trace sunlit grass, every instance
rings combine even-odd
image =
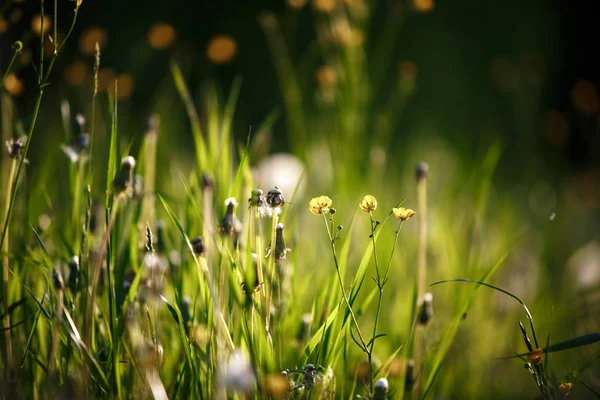
[[[256,149],[278,118],[276,110],[247,133],[234,132],[237,102],[244,81],[238,76],[225,96],[211,83],[198,90],[188,85],[186,68],[176,58],[171,61],[166,90],[138,143],[123,127],[123,100],[136,89],[132,78],[101,67],[98,41],[106,39],[99,28],[88,29],[80,42],[86,55],[95,52],[93,74],[82,115],[71,115],[69,99],[53,111],[67,142],[48,149],[43,171],[33,179],[24,179],[28,149],[38,143],[36,119],[54,59],[39,66],[38,101],[27,124],[26,139],[15,139],[9,147],[10,163],[3,185],[2,371],[2,392],[27,398],[66,396],[122,398],[334,398],[517,397],[563,398],[572,388],[595,391],[587,382],[598,356],[564,358],[576,348],[599,341],[592,322],[581,331],[568,328],[581,314],[573,314],[567,300],[540,295],[532,276],[546,272],[521,260],[543,257],[533,246],[539,227],[523,216],[519,204],[499,190],[493,178],[503,151],[502,143],[492,143],[474,157],[473,165],[462,165],[449,145],[428,135],[417,144],[392,140],[403,110],[418,87],[418,68],[412,62],[389,59],[398,15],[409,16],[409,10],[395,5],[378,38],[368,38],[368,5],[359,1],[289,2],[292,8],[313,7],[316,30],[312,53],[298,61],[290,52],[277,15],[267,12],[258,17],[273,55],[284,104],[282,112],[292,149],[305,168],[301,176],[290,174],[274,187],[259,187],[252,170]],[[205,54],[213,64],[228,63],[237,53],[237,42],[225,34],[211,40]],[[151,48],[163,51],[174,45],[175,29],[161,22],[147,33]],[[173,151],[174,128],[190,133],[188,155]],[[526,309],[527,325],[518,325],[524,316],[519,305],[478,289],[482,285],[502,291]],[[51,32],[50,18],[38,16],[34,29]],[[464,277],[473,285],[429,285]],[[525,290],[515,289],[510,277],[522,272]],[[433,2],[412,2],[419,11],[433,10]],[[398,72],[392,82],[381,81],[390,69]],[[0,83],[3,87],[11,76],[12,60]],[[85,85],[87,74],[65,81]],[[497,360],[512,353],[520,360]],[[19,58],[22,44],[16,43],[14,55]],[[24,124],[15,114],[13,126]],[[172,115],[188,115],[184,123]]]

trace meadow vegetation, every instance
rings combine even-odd
[[[568,216],[552,213],[541,219],[525,216],[514,193],[503,193],[494,176],[506,145],[500,139],[486,143],[469,162],[461,161],[448,144],[427,131],[415,143],[395,139],[403,110],[418,87],[417,66],[401,60],[392,83],[384,79],[398,62],[390,58],[399,15],[410,15],[403,2],[393,7],[378,36],[370,38],[368,1],[314,1],[316,40],[299,61],[292,54],[278,15],[264,11],[258,19],[272,54],[283,103],[259,124],[237,133],[236,107],[245,83],[237,77],[225,93],[213,83],[191,88],[184,65],[174,56],[153,114],[148,117],[144,132],[130,132],[120,121],[124,108],[117,78],[104,90],[98,86],[102,60],[100,44],[95,42],[88,67],[93,71],[74,98],[46,90],[61,85],[60,59],[84,1],[51,3],[51,19],[39,19],[39,35],[15,42],[2,77],[3,133],[10,134],[2,159],[2,175],[1,388],[4,398],[324,398],[533,398],[598,397],[598,284],[581,292],[574,281],[544,267],[545,244],[557,226],[568,230]],[[17,112],[16,98],[6,85],[27,48],[36,49],[36,98],[26,115]],[[289,167],[284,161],[257,175],[255,158],[265,158],[275,122],[283,119],[291,151],[302,166],[301,173],[277,174]],[[223,37],[209,55],[216,64],[226,59],[232,44]],[[57,33],[58,7],[71,7],[66,31]],[[416,1],[411,13],[426,12],[428,2]],[[156,38],[153,51],[165,51],[170,46]],[[174,138],[183,140],[194,149],[184,151]],[[37,156],[28,161],[28,154],[38,146]],[[44,136],[65,138],[63,144]]]

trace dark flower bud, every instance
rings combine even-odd
[[[183,321],[185,326],[187,326],[191,324],[192,318],[192,314],[191,309],[190,307],[192,303],[190,298],[189,296],[185,296],[182,300],[181,305],[181,312]]]
[[[66,288],[65,287],[64,281],[61,272],[57,269],[56,269],[52,276],[53,283],[56,290],[58,291],[62,291]]]
[[[166,245],[165,247],[164,234],[164,223],[162,220],[158,220],[156,224],[156,231],[155,248],[157,252],[161,253],[165,251]]]
[[[213,186],[213,182],[211,177],[207,174],[203,174],[201,178],[201,186],[202,190],[204,190],[208,188],[212,188]]]
[[[374,393],[373,400],[385,400],[387,399],[387,395],[389,388],[389,384],[386,378],[384,378],[386,377],[378,379],[375,383],[374,388]]]
[[[135,158],[131,156],[126,156],[122,161],[122,168],[128,170],[135,168],[136,162]]]
[[[427,177],[429,166],[426,162],[421,162],[417,164],[416,169],[416,177],[417,181],[419,181]]]
[[[280,207],[284,205],[286,201],[281,190],[276,186],[268,192],[266,196],[266,200],[267,204],[273,208],[278,207]]]
[[[22,149],[26,146],[25,145],[27,138],[26,136],[22,136],[16,140],[12,139],[6,141],[6,146],[8,151],[9,157],[13,158],[17,158],[20,157]]]
[[[200,237],[196,237],[190,240],[190,241],[195,254],[201,256],[205,254],[206,252],[206,248],[204,244],[203,239]]]
[[[69,276],[68,283],[69,287],[73,293],[76,293],[78,285],[79,265],[79,257],[77,256],[73,256],[69,262],[68,266],[69,270]]]
[[[76,144],[77,148],[81,151],[82,150],[88,149],[90,141],[90,137],[89,134],[85,133],[80,133],[82,134],[79,134],[76,140]]]
[[[432,302],[433,298],[431,293],[426,293],[423,295],[421,307],[420,309],[418,322],[422,325],[427,325],[432,320],[433,316],[433,311]]]
[[[405,379],[405,392],[410,392],[415,382],[415,361],[411,359],[412,360],[408,360],[407,365]]]
[[[127,190],[131,190],[133,176],[132,175],[132,171],[135,167],[136,163],[135,159],[131,156],[127,156],[122,160],[121,169],[116,175],[113,181],[113,189],[115,193],[119,193]]]
[[[251,207],[260,207],[264,204],[265,200],[265,199],[263,195],[263,191],[260,189],[255,189],[253,190],[252,191],[251,196],[248,200],[249,203]]]
[[[231,236],[234,232],[236,234],[240,232],[242,227],[241,223],[235,215],[234,212],[237,205],[237,201],[233,198],[228,198],[225,202],[227,208],[225,214],[220,223],[218,227],[219,232],[227,236]]]

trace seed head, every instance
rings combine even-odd
[[[237,206],[237,201],[233,198],[228,198],[225,202],[226,208],[227,206],[226,212],[220,223],[218,227],[219,232],[227,236],[231,236],[232,234],[236,234],[240,232],[242,228],[241,223],[234,213]]]
[[[130,170],[134,168],[135,168],[136,162],[135,158],[129,155],[122,160],[122,168],[127,169],[125,170]]]
[[[261,189],[255,189],[251,191],[251,196],[248,200],[250,207],[261,207],[265,202],[265,198]]]
[[[192,239],[191,238],[190,242],[192,245],[193,250],[196,255],[203,256],[206,252],[206,248],[201,237],[196,237]]]
[[[411,390],[414,384],[415,380],[415,361],[411,359],[407,361],[407,365],[405,379],[405,390]]]
[[[419,315],[418,323],[422,325],[426,325],[430,323],[433,317],[433,311],[432,302],[433,298],[431,293],[428,292],[423,295],[421,307]]]
[[[389,389],[389,386],[388,381],[385,377],[377,380],[374,387],[374,395],[373,399],[376,400],[383,400],[387,399],[387,393]]]
[[[375,197],[371,195],[365,195],[360,204],[360,208],[365,212],[369,213],[376,210],[377,208],[377,201]]]
[[[286,201],[281,190],[276,186],[268,192],[266,196],[266,200],[267,204],[273,208],[280,207],[282,207],[286,202]]]
[[[13,158],[17,158],[20,157],[22,149],[26,146],[25,145],[27,138],[26,136],[22,136],[16,140],[12,139],[6,141],[6,146],[8,151],[9,157]]]
[[[65,287],[64,281],[61,272],[57,269],[56,269],[52,276],[54,286],[57,291],[62,291],[66,288]]]
[[[212,188],[213,186],[213,181],[211,177],[207,174],[203,174],[201,178],[201,184],[202,190],[204,190],[208,188]]]
[[[68,265],[69,271],[68,283],[69,287],[74,294],[77,288],[77,284],[79,268],[79,257],[76,255],[71,258]]]
[[[421,162],[417,164],[416,169],[416,178],[418,182],[422,179],[426,178],[428,174],[429,166],[426,162]]]

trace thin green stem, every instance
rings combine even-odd
[[[269,286],[266,300],[265,319],[265,327],[271,344],[272,346],[272,339],[270,329],[270,310],[272,301],[273,293],[273,282],[275,278],[275,266],[276,230],[278,222],[278,210],[274,208],[272,218],[271,241],[271,248],[270,253],[268,270]]]
[[[9,275],[8,266],[8,255],[4,255],[2,264],[3,274],[2,286],[3,284],[3,311],[4,309],[3,325],[5,332],[6,360],[8,370],[11,370],[13,365],[12,350],[12,346],[10,332],[10,314],[8,310],[9,299],[8,298]],[[17,157],[12,159],[8,180],[9,183],[6,194],[4,218],[6,222],[10,209],[9,204],[10,206],[11,191],[12,187],[10,184],[14,178],[17,161]],[[8,243],[8,232],[5,228],[6,236],[2,238]]]
[[[329,227],[326,214],[322,214],[324,219],[324,221],[330,241],[330,244],[334,261],[339,284],[341,289],[344,300],[348,308],[350,314],[358,333],[361,344],[361,349],[366,352],[368,352],[368,348],[364,339],[356,318],[355,314],[350,303],[345,291],[343,281],[341,274],[335,246],[335,239],[332,235],[331,230]]]
[[[22,47],[22,42],[18,41],[13,44],[13,47],[14,51],[10,62],[9,63],[7,68],[3,75],[1,80],[0,81],[0,89],[1,91],[4,86],[4,82],[6,78],[10,72],[14,63],[16,60],[17,56],[21,53]]]

